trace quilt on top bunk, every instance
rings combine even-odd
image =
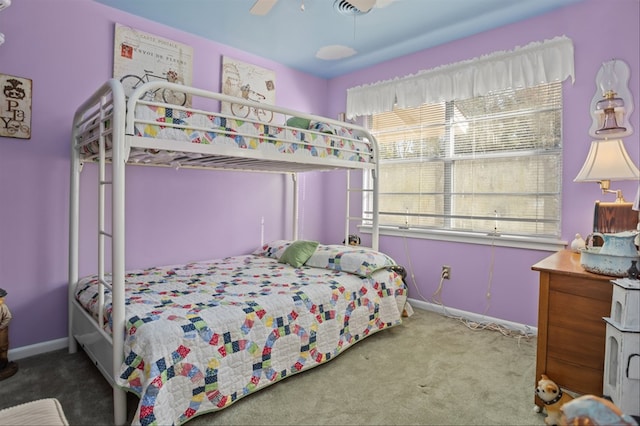
[[[278,261],[291,242],[277,241],[260,248],[250,255],[128,272],[126,276],[126,316],[125,359],[116,383],[141,397],[133,424],[182,424],[196,415],[224,408],[244,396],[290,375],[313,367],[328,361],[359,340],[377,331],[399,324],[406,297],[406,289],[401,277],[388,267],[396,263],[388,256],[366,248],[320,245],[303,266],[295,268]],[[76,289],[76,299],[96,317],[97,279],[93,276],[81,279]],[[106,329],[110,329],[109,322],[111,309],[110,294],[106,294]]]
[[[212,144],[254,150],[263,150],[281,154],[337,159],[358,162],[372,162],[372,153],[368,143],[362,140],[361,135],[352,129],[319,122],[309,122],[308,128],[288,127],[272,124],[256,123],[240,118],[227,117],[166,107],[139,105],[136,110],[136,119],[146,121],[136,123],[136,136],[173,140],[202,144]],[[92,155],[98,154],[98,144],[95,142],[82,146],[82,153]],[[180,153],[167,154],[179,157]]]

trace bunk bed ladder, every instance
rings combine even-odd
[[[99,282],[98,299],[99,312],[98,315],[98,324],[104,324],[104,296],[105,288],[113,291],[112,285],[105,280],[105,243],[106,239],[113,240],[113,235],[107,231],[105,226],[106,206],[105,200],[107,187],[112,187],[114,181],[106,179],[106,156],[104,119],[101,115],[100,125],[99,161],[98,182],[98,278]],[[108,340],[113,340],[110,335]]]
[[[123,138],[125,125],[125,107],[126,101],[123,88],[115,79],[111,79],[102,86],[78,108],[74,117],[74,125],[72,137],[70,189],[69,260],[69,293],[70,301],[74,296],[74,290],[79,278],[79,270],[80,174],[84,165],[80,150],[85,142],[79,139],[80,127],[98,125],[97,137],[99,149],[97,161],[99,169],[98,187],[98,278],[100,283],[99,300],[99,324],[103,324],[104,289],[111,288],[113,305],[111,324],[113,330],[124,330],[124,238],[124,174],[127,151]],[[103,327],[96,330],[112,343],[114,356],[108,357],[111,361],[111,365],[101,365],[108,373],[113,390],[114,424],[122,425],[127,423],[126,392],[115,384],[124,353],[124,333],[114,333],[112,337]],[[111,286],[105,281],[106,265],[105,241],[108,237],[111,241]],[[69,303],[69,351],[73,354],[77,349],[77,343],[72,329],[74,307]],[[111,229],[109,234],[106,228],[107,188],[111,190]],[[111,163],[112,176],[110,182],[106,178],[106,164]],[[106,144],[110,137],[112,146],[110,160],[106,154]],[[85,116],[86,111],[94,112]],[[98,366],[98,359],[93,360]]]
[[[292,173],[291,176],[293,185],[292,194],[293,192],[292,209],[292,238],[294,241],[298,239],[299,229],[299,215],[298,182],[298,177],[297,173]]]
[[[372,178],[372,183],[371,187],[367,187],[366,182],[366,177],[362,171],[358,171],[362,176],[362,185],[354,187],[351,175],[352,170],[347,170],[346,210],[345,221],[345,231],[344,236],[345,240],[345,244],[348,244],[351,227],[351,222],[355,222],[356,226],[369,224],[372,228],[372,232],[371,247],[375,250],[379,249],[378,217],[377,212],[378,195],[377,184],[374,180],[378,177],[375,170],[371,170]],[[357,195],[358,199],[357,201],[361,207],[361,214],[357,216],[351,216],[351,210],[352,194]],[[367,210],[372,207],[371,211]]]
[[[110,186],[111,190],[111,258],[112,290],[112,330],[121,330],[122,332],[112,333],[113,351],[114,356],[112,368],[114,380],[118,376],[121,363],[124,357],[125,303],[125,294],[124,290],[125,280],[125,168],[128,152],[127,142],[125,134],[125,120],[124,112],[120,115],[113,114],[113,122],[111,127],[112,147],[111,167],[112,173]],[[113,391],[115,424],[125,424],[127,415],[126,392],[114,384]],[[113,91],[113,105],[126,102],[124,90],[116,81]],[[125,111],[125,107],[115,109],[118,111]],[[100,186],[105,189],[105,184]]]

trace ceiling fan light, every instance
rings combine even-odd
[[[319,49],[316,53],[316,58],[324,60],[337,60],[349,57],[357,54],[357,51],[350,47],[341,45],[332,45],[328,46],[325,46]]]

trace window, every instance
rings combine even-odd
[[[373,114],[367,118],[368,126],[378,141],[380,149],[380,226],[385,227],[449,231],[556,239],[560,238],[562,144],[562,84],[558,82],[522,89],[501,91],[465,100],[451,101]]]

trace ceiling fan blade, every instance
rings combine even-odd
[[[275,4],[278,0],[257,0],[250,10],[250,13],[254,15],[266,15],[271,9]]]
[[[376,3],[376,0],[348,0],[349,3],[356,8],[362,12],[365,13],[372,9]]]

